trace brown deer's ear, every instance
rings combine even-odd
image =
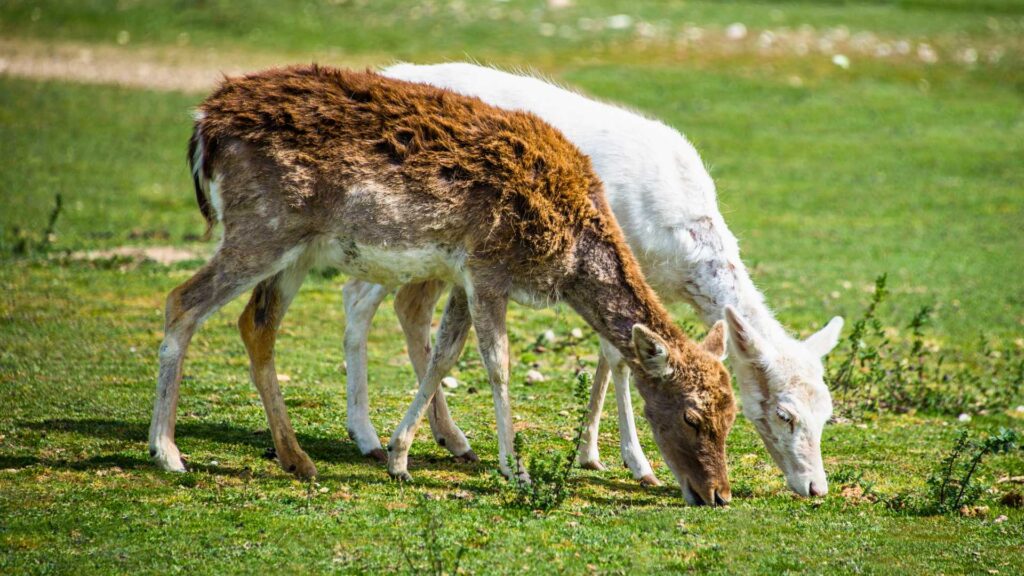
[[[726,332],[724,320],[719,320],[711,328],[701,343],[701,347],[706,351],[720,360],[724,360],[727,354],[726,339]]]
[[[654,378],[664,378],[669,376],[674,372],[668,361],[668,345],[661,337],[642,324],[635,324],[632,329],[632,346],[643,369],[648,376]]]

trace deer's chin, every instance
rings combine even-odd
[[[684,479],[682,482],[682,491],[683,497],[687,504],[691,506],[701,506],[706,504],[705,500],[692,488],[688,479]]]

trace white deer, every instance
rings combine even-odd
[[[843,323],[839,316],[805,340],[794,339],[776,319],[741,262],[737,241],[718,210],[715,186],[695,148],[679,132],[663,124],[618,107],[601,103],[537,79],[462,62],[436,65],[397,64],[382,71],[388,77],[429,84],[476,97],[501,108],[532,112],[556,127],[590,157],[596,172],[605,184],[608,201],[651,285],[664,301],[688,301],[709,325],[724,317],[728,325],[730,354],[741,392],[743,413],[755,426],[773,460],[781,468],[792,491],[804,496],[824,495],[828,488],[821,456],[822,430],[832,411],[831,394],[824,383],[822,358],[836,345]],[[384,458],[379,439],[368,417],[366,343],[373,315],[389,290],[355,279],[343,288],[347,315],[345,343],[348,366],[348,430],[362,452]],[[602,469],[598,448],[598,425],[610,375],[615,384],[622,459],[637,480],[646,485],[658,483],[638,440],[628,385],[629,368],[604,340],[591,396],[589,416],[578,460],[585,468]],[[429,347],[430,314],[443,288],[437,283],[403,286],[394,301],[417,373],[421,377]],[[451,419],[440,390],[429,413],[435,439],[458,457],[476,459],[463,434]]]

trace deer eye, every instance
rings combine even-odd
[[[699,421],[690,414],[686,412],[683,417],[685,423],[689,426],[695,430],[699,431]]]
[[[776,408],[776,415],[784,422],[788,424],[792,424],[793,418],[791,414],[785,410],[781,408]]]

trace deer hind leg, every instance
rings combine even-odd
[[[373,316],[389,291],[382,286],[359,280],[351,280],[343,287],[343,298],[346,315],[345,335],[344,340],[346,365],[347,399],[347,408],[346,419],[348,435],[356,444],[363,455],[373,457],[382,462],[387,460],[387,455],[381,446],[379,437],[369,417],[368,392],[368,365],[367,342]]]
[[[466,294],[462,288],[455,286],[451,291],[424,376],[420,381],[418,391],[404,418],[395,431],[389,443],[388,471],[391,476],[401,480],[411,480],[408,470],[408,452],[419,424],[428,409],[442,378],[451,370],[460,356],[471,326],[471,319]]]
[[[429,281],[421,283],[404,285],[396,294],[394,306],[406,338],[407,349],[419,382],[425,377],[431,349],[430,334],[432,316],[436,303],[444,288],[444,283],[439,281]],[[438,387],[427,412],[433,436],[436,442],[462,461],[478,461],[464,434],[451,417],[445,398],[443,387]]]
[[[291,266],[258,284],[255,288],[248,304],[239,319],[238,326],[250,359],[250,375],[261,397],[279,461],[283,469],[301,478],[313,478],[317,473],[315,465],[299,445],[290,421],[279,384],[274,361],[274,348],[279,327],[286,311],[305,278],[309,266],[300,262]]]
[[[149,453],[161,468],[171,471],[185,471],[185,466],[174,440],[177,408],[184,356],[191,339],[197,328],[207,317],[272,272],[271,266],[251,260],[243,261],[233,257],[226,257],[222,249],[191,278],[170,292],[166,302],[164,338],[159,350],[159,374],[149,435]]]
[[[578,459],[579,465],[583,468],[593,470],[604,470],[605,466],[601,463],[598,444],[600,420],[610,378],[610,373],[607,359],[602,352],[599,357],[591,392],[586,421],[579,449]]]

